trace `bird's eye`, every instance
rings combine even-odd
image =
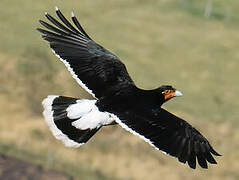
[[[161,93],[164,94],[169,94],[171,92],[169,90],[165,90]]]

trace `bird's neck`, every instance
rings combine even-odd
[[[157,105],[157,106],[161,106],[165,101],[163,96],[159,92],[157,89],[147,90],[140,89],[138,92],[139,98]]]

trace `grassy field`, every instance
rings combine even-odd
[[[0,106],[1,110],[0,123],[0,151],[10,155],[42,165],[46,168],[59,170],[82,179],[99,180],[143,180],[147,179],[154,180],[160,179],[177,180],[201,179],[220,180],[234,180],[239,179],[239,132],[238,113],[239,101],[238,95],[239,89],[238,81],[239,53],[239,1],[229,0],[226,3],[222,0],[207,1],[187,0],[130,0],[60,1],[55,0],[45,1],[15,0],[10,1],[0,0]],[[170,84],[183,92],[184,96],[173,100],[164,105],[165,108],[184,118],[203,133],[223,156],[217,159],[218,165],[212,166],[207,170],[198,169],[193,171],[175,159],[160,153],[138,138],[130,134],[119,127],[103,128],[89,143],[78,149],[66,148],[52,136],[41,115],[42,108],[41,103],[42,99],[49,94],[56,94],[84,98],[89,97],[71,77],[62,63],[53,55],[45,42],[41,39],[40,35],[35,29],[40,26],[37,20],[44,19],[44,11],[54,15],[54,9],[56,5],[69,17],[72,9],[79,18],[83,26],[90,36],[103,46],[112,51],[125,63],[130,74],[139,87],[147,89],[155,88],[162,84]]]

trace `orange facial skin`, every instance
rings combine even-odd
[[[162,94],[164,95],[164,99],[167,100],[168,100],[174,97],[175,91],[177,90],[165,90],[167,91],[163,91]]]

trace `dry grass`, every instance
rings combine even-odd
[[[39,1],[21,0],[8,1],[2,0],[0,10],[0,41],[5,43],[0,43],[0,106],[1,110],[0,123],[0,151],[43,165],[48,168],[58,169],[83,179],[102,179],[151,180],[162,179],[177,180],[186,179],[234,180],[239,179],[239,155],[238,151],[239,143],[238,120],[239,116],[237,108],[239,104],[237,95],[239,90],[238,81],[238,60],[239,56],[238,45],[239,40],[238,27],[238,2],[229,0],[224,7],[222,0],[214,1],[214,10],[211,18],[207,19],[202,14],[206,1],[185,0],[155,1],[157,0],[142,1],[130,0],[111,1],[101,0],[91,1],[83,0],[79,2],[71,0],[59,2],[55,0],[48,2]],[[130,74],[139,86],[147,89],[156,87],[160,84],[172,84],[184,93],[184,97],[167,103],[165,107],[184,118],[200,130],[223,156],[217,159],[218,165],[210,166],[209,170],[192,170],[178,162],[174,159],[155,150],[141,140],[118,127],[104,128],[88,143],[79,149],[72,149],[66,148],[51,135],[40,114],[41,110],[40,102],[47,94],[61,94],[79,97],[87,97],[86,93],[82,91],[63,66],[50,52],[46,44],[40,39],[39,35],[34,29],[39,26],[37,21],[47,11],[52,13],[56,4],[66,13],[70,14],[73,7],[89,34],[100,43],[117,54],[127,66]]]

